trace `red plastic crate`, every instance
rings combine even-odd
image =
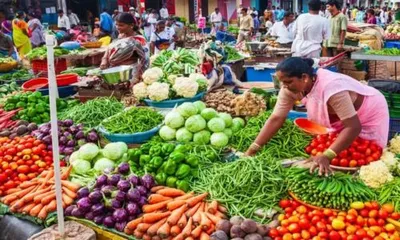
[[[32,69],[34,73],[35,74],[39,74],[39,76],[47,77],[48,73],[46,72],[48,71],[47,60],[32,60]],[[55,74],[59,74],[63,71],[67,70],[67,63],[66,59],[56,59],[55,62]]]

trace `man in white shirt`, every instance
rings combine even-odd
[[[69,31],[71,27],[70,26],[70,22],[68,17],[64,14],[63,10],[59,10],[58,13],[58,27],[61,31],[62,30],[66,32]]]
[[[240,19],[242,16],[242,12],[243,6],[244,5],[240,4],[238,10],[237,8],[237,12],[238,26],[240,23]]]
[[[277,42],[281,44],[288,44],[292,43],[294,39],[293,24],[294,18],[294,14],[291,12],[286,12],[283,17],[283,21],[279,22],[276,22],[273,26],[270,31],[271,36],[275,36],[278,37]]]
[[[294,57],[313,58],[319,58],[321,54],[321,43],[325,40],[329,39],[330,32],[329,29],[329,20],[319,15],[319,11],[321,7],[321,0],[312,0],[308,2],[309,8],[309,13],[302,14],[299,16],[294,24],[294,29],[295,38],[292,45],[292,52]]]
[[[166,49],[173,50],[174,48],[175,31],[171,30],[171,28],[166,28],[166,22],[163,20],[161,20],[157,22],[156,26],[156,30],[151,34],[150,41],[150,51],[151,55],[156,54],[162,50]]]
[[[219,10],[219,8],[215,8],[215,10],[210,16],[210,21],[213,27],[213,33],[216,33],[220,26],[222,22],[223,17],[222,16],[222,15]]]
[[[162,8],[161,8],[159,12],[160,12],[160,15],[161,19],[165,20],[168,19],[169,15],[168,10],[165,4],[164,4]]]
[[[78,17],[75,13],[73,13],[71,9],[68,9],[67,13],[70,23],[71,27],[75,26],[80,24],[80,21]]]

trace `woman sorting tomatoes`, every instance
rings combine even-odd
[[[296,101],[300,100],[306,107],[309,120],[334,130],[339,133],[328,149],[318,156],[310,157],[313,162],[311,172],[318,168],[320,175],[327,175],[331,172],[330,165],[330,161],[338,156],[341,152],[349,147],[357,137],[375,142],[379,146],[383,148],[386,144],[388,140],[389,122],[389,115],[387,103],[383,95],[377,90],[371,87],[367,86],[348,76],[322,69],[317,70],[315,74],[313,69],[314,61],[311,59],[304,59],[296,57],[286,59],[276,67],[276,74],[282,86],[278,96],[278,100],[272,114],[255,140],[247,150],[246,155],[251,156],[257,153],[263,145],[267,144],[282,126],[289,112],[292,108]]]

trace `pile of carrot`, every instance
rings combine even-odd
[[[196,196],[193,192],[187,193],[177,189],[159,186],[151,189],[152,193],[148,199],[148,204],[143,206],[142,209],[144,214],[140,217],[129,222],[126,227],[124,232],[129,235],[133,235],[138,239],[150,240],[153,239],[193,240],[197,239],[204,240],[208,240],[211,234],[215,231],[215,227],[220,220],[225,218],[226,209],[216,201],[206,202],[207,192]]]
[[[56,210],[56,198],[54,176],[54,170],[49,170],[47,171],[43,171],[39,177],[22,183],[17,188],[13,188],[6,191],[6,195],[1,200],[1,202],[9,206],[11,212],[26,214],[43,220],[46,219],[48,214]],[[72,204],[77,196],[77,192],[80,188],[80,184],[73,183],[67,180],[72,168],[68,167],[61,175],[62,191],[62,200],[64,209],[68,206]]]

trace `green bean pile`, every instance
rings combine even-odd
[[[304,148],[309,144],[312,138],[303,132],[290,120],[286,120],[283,126],[271,140],[260,150],[259,154],[263,155],[266,153],[277,159],[289,159],[295,157],[309,157],[304,151]],[[260,132],[265,123],[271,114],[271,110],[260,114],[256,117],[250,118],[244,128],[234,134],[231,139],[231,146],[237,150],[245,152]]]
[[[104,120],[101,124],[109,133],[118,134],[130,134],[148,131],[152,129],[161,124],[163,120],[163,116],[158,112],[151,108],[141,107],[133,107],[126,111],[117,114],[109,118]]]
[[[62,120],[70,119],[74,121],[74,122],[83,123],[85,127],[92,128],[98,126],[103,120],[116,114],[123,110],[123,104],[116,99],[108,97],[102,98],[97,98],[87,101],[86,103],[80,104],[64,112],[60,113],[59,118]]]
[[[287,187],[284,183],[284,176],[283,169],[279,162],[271,157],[258,157],[242,158],[234,162],[228,163],[215,163],[209,168],[200,168],[199,173],[199,179],[191,185],[192,189],[197,192],[209,192],[211,199],[216,200],[227,207],[230,216],[240,215],[247,218],[256,219],[261,222],[266,222],[266,219],[261,219],[255,215],[255,211],[259,209],[266,211],[277,205],[280,199],[284,197],[287,192]]]
[[[395,208],[395,212],[399,212],[400,210],[400,177],[395,177],[392,182],[386,183],[378,190],[378,200],[380,204],[388,203],[392,203]]]

